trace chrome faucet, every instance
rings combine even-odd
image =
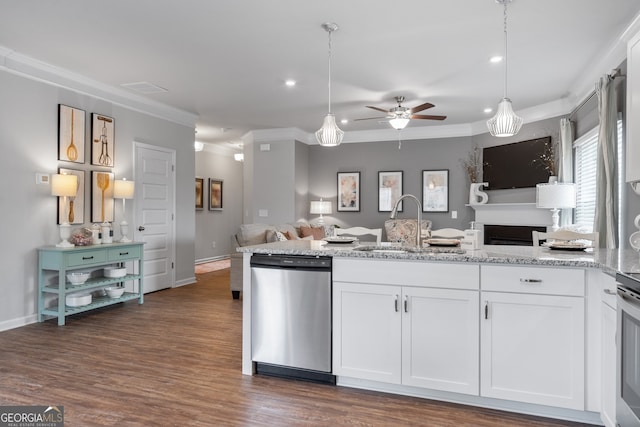
[[[396,219],[398,208],[401,201],[406,198],[411,198],[416,202],[417,208],[417,226],[416,243],[416,247],[421,248],[422,246],[422,240],[421,236],[422,232],[421,228],[422,226],[421,221],[422,223],[422,207],[420,201],[414,195],[410,194],[404,194],[406,195],[401,195],[399,199],[397,200],[393,209],[390,216],[390,219]]]

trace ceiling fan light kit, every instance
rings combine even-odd
[[[512,107],[511,101],[507,96],[507,4],[513,0],[496,0],[496,3],[503,5],[504,9],[504,94],[503,98],[500,102],[495,116],[487,121],[487,126],[491,135],[497,137],[507,137],[512,136],[518,133],[523,123],[523,119],[515,114]]]
[[[336,124],[335,117],[331,112],[331,33],[338,30],[338,25],[334,23],[325,23],[321,26],[328,34],[328,61],[329,77],[328,90],[329,96],[328,109],[328,113],[325,117],[322,126],[315,134],[317,140],[320,145],[326,147],[334,147],[340,145],[343,139],[344,133]]]
[[[388,123],[396,130],[402,130],[407,126],[411,119],[444,120],[447,116],[433,115],[426,115],[414,114],[416,113],[434,107],[435,105],[427,102],[413,108],[403,107],[402,104],[405,100],[404,96],[396,96],[395,99],[398,105],[388,110],[373,106],[365,106],[368,108],[385,113],[388,115],[382,118],[378,117],[365,118],[361,119],[355,119],[355,121],[377,119],[375,120],[387,119]]]
[[[405,128],[408,124],[410,120],[409,118],[397,117],[396,117],[389,120],[389,123],[393,128],[397,130],[401,130]]]

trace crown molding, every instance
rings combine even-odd
[[[247,133],[242,139],[244,140],[246,136],[250,135],[252,142],[272,142],[296,140],[308,144],[309,137],[313,137],[314,134],[309,134],[297,128],[275,128],[273,129],[255,130]]]
[[[46,63],[18,53],[4,47],[0,46],[0,69],[18,75],[48,84],[107,101],[120,106],[189,127],[194,128],[198,117],[196,114],[182,110],[151,100],[142,97],[122,89],[104,84],[81,75]]]

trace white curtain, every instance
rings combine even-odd
[[[617,220],[618,216],[617,173],[617,112],[615,91],[613,78],[605,74],[596,84],[596,92],[598,97],[599,127],[597,154],[596,192],[596,204],[594,224],[594,231],[600,232],[600,242],[599,246],[612,249],[617,247]]]
[[[558,181],[567,183],[574,182],[573,169],[573,153],[574,131],[573,123],[567,118],[562,118],[560,121],[560,139],[558,147],[559,166],[558,173]],[[563,209],[561,212],[560,225],[565,226],[572,224],[572,209]]]

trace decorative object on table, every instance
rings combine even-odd
[[[104,244],[108,244],[113,243],[113,230],[110,223],[108,222],[103,222],[101,225],[101,229],[102,243]]]
[[[320,145],[326,147],[332,147],[340,145],[344,136],[344,132],[340,129],[338,127],[335,121],[335,117],[331,112],[331,46],[331,34],[339,29],[337,24],[329,22],[322,24],[322,28],[328,33],[328,72],[329,76],[328,91],[329,96],[328,107],[328,113],[325,117],[322,126],[315,134],[317,140]]]
[[[489,183],[483,182],[481,183],[470,183],[469,204],[473,205],[484,204],[488,203],[488,194],[481,190],[481,187],[488,186]]]
[[[523,119],[514,113],[511,102],[507,95],[507,80],[508,82],[507,69],[507,5],[513,0],[496,0],[496,2],[503,5],[504,31],[504,55],[503,59],[504,65],[504,95],[498,106],[498,110],[495,116],[487,121],[487,126],[492,136],[501,137],[507,137],[512,136],[518,133],[523,123]]]
[[[77,177],[76,175],[55,174],[51,178],[51,194],[54,196],[62,197],[63,199],[64,212],[62,216],[62,219],[59,225],[61,242],[56,245],[58,247],[73,247],[74,245],[68,240],[71,235],[70,225],[68,221],[68,210],[67,197],[75,196],[78,190]]]
[[[403,171],[380,171],[378,174],[378,191],[379,195],[378,212],[390,212],[393,208],[396,202],[402,194],[403,190]],[[402,212],[402,201],[398,207],[398,211]]]
[[[321,197],[319,201],[310,201],[310,214],[315,215],[320,215],[317,221],[318,225],[324,225],[324,221],[323,214],[332,214],[332,205],[330,201],[325,201]]]
[[[104,290],[109,298],[118,298],[122,296],[124,292],[124,287],[116,286],[108,286],[110,287],[105,287]]]
[[[222,210],[223,206],[223,180],[217,179],[209,178],[209,210]]]
[[[536,207],[541,208],[550,209],[552,213],[552,231],[557,231],[559,228],[559,213],[560,209],[571,208],[576,208],[576,193],[575,184],[571,183],[564,183],[553,182],[549,183],[541,183],[536,185]]]
[[[72,162],[81,163],[85,163],[85,111],[83,110],[61,104],[59,104],[59,118],[58,141],[58,160]]]
[[[118,267],[110,266],[108,267],[104,267],[103,270],[103,276],[109,278],[120,278],[125,276],[126,274],[126,268],[124,267]]]
[[[77,229],[73,231],[71,236],[69,240],[76,246],[88,246],[93,244],[92,233],[91,229],[83,227]]]
[[[102,236],[100,224],[94,223],[91,228],[92,236],[92,242],[94,245],[97,244],[102,244],[101,240]]]
[[[132,241],[128,237],[128,223],[126,220],[126,199],[133,199],[134,195],[134,181],[127,181],[125,177],[121,180],[114,180],[114,188],[113,197],[117,199],[122,199],[123,209],[123,218],[120,224],[120,228],[121,238],[118,242],[128,242]]]
[[[196,177],[195,180],[195,207],[198,211],[199,210],[204,208],[204,178],[200,178]]]
[[[114,211],[113,188],[114,174],[110,172],[92,171],[92,185],[91,222],[96,222],[101,223],[108,222],[112,222],[114,218]]]
[[[464,235],[461,241],[461,248],[468,250],[475,250],[484,248],[483,230],[477,229],[475,221],[471,221],[469,229],[464,230]]]
[[[449,170],[422,170],[422,187],[423,191],[422,208],[422,212],[449,212],[448,199],[448,182]]]
[[[337,211],[348,212],[360,212],[360,172],[338,172],[337,177],[337,186],[338,202]]]
[[[68,307],[76,307],[85,306],[91,304],[92,300],[92,294],[89,292],[84,292],[80,293],[75,293],[67,295],[65,299],[65,302]]]
[[[115,145],[114,132],[114,119],[108,116],[92,113],[92,160],[91,164],[101,166],[110,167],[114,167],[114,149]]]
[[[72,196],[69,196],[69,201],[68,210],[64,203],[59,202],[58,207],[58,223],[61,223],[66,210],[67,222],[72,225],[75,224],[84,224],[84,203],[85,181],[85,171],[62,168],[58,168],[58,174],[73,175],[77,177],[77,187],[76,194]]]
[[[90,273],[86,272],[71,272],[66,275],[68,281],[73,285],[79,285],[83,284],[87,281],[90,276]]]

